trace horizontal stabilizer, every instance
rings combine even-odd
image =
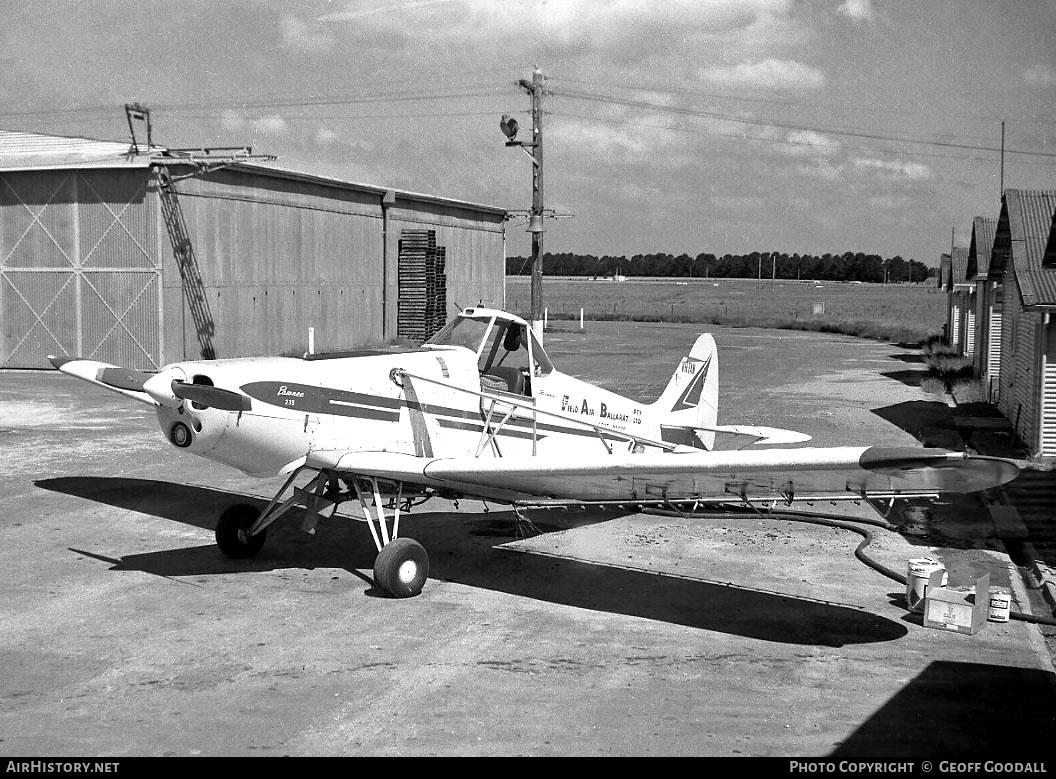
[[[771,427],[747,425],[721,425],[714,428],[715,432],[747,437],[753,439],[749,445],[772,445],[804,443],[811,440],[811,436],[797,431]]]
[[[794,444],[804,443],[811,440],[811,436],[797,431],[762,426],[746,425],[717,425],[709,427],[698,427],[691,424],[663,424],[661,428],[664,442],[699,448],[712,449],[717,446],[716,433],[723,437],[724,448],[728,448],[731,437],[735,445],[746,446]],[[678,421],[684,418],[684,412],[674,412],[667,418]]]

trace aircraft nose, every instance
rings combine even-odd
[[[170,368],[154,375],[143,384],[143,390],[161,405],[170,408],[178,408],[184,401],[173,392],[172,385],[174,381],[186,381],[186,374],[178,368]]]

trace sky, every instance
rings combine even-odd
[[[530,97],[517,83],[539,69],[544,81],[542,108],[544,251],[602,255],[780,252],[810,254],[862,252],[938,265],[941,254],[969,243],[973,218],[999,216],[1001,188],[1056,189],[1056,4],[1050,0],[652,0],[165,0],[0,1],[0,129],[120,141],[130,139],[124,104],[138,102],[150,109],[153,141],[169,148],[235,146],[278,157],[272,165],[348,181],[509,208],[507,255],[531,254],[525,215],[532,204],[532,161],[522,148],[507,147],[498,122],[504,113],[518,119],[521,140],[531,137]]]

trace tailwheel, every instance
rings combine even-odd
[[[251,536],[247,533],[261,515],[260,508],[250,504],[239,504],[227,508],[219,517],[215,532],[216,543],[222,553],[228,557],[237,559],[254,557],[261,549],[266,539],[266,528]]]
[[[410,538],[396,538],[382,547],[377,556],[374,567],[374,579],[377,586],[394,597],[399,598],[413,597],[420,593],[428,577],[429,569],[428,555],[421,544]]]

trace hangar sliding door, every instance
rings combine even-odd
[[[157,246],[157,205],[152,192],[148,192],[149,169],[106,169],[11,172],[0,174],[0,368],[48,368],[48,354],[79,356],[142,369],[159,368],[161,345],[161,266]]]

